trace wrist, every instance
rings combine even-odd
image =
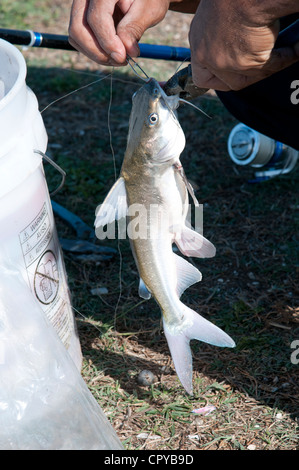
[[[198,6],[200,2],[200,0],[171,0],[169,6],[169,10],[185,13],[195,13]]]

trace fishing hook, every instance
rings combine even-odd
[[[128,55],[127,54],[126,60],[128,64],[136,75],[141,79],[145,81],[149,80],[149,76],[146,73],[136,61]],[[141,77],[136,70],[136,68],[137,68],[144,74],[146,78]],[[132,64],[133,62],[133,66]]]

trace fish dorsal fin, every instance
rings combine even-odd
[[[216,250],[213,244],[200,234],[194,230],[191,229],[186,226],[184,226],[182,230],[175,234],[175,242],[182,254],[186,256],[191,257],[207,258],[215,256]]]
[[[127,215],[127,199],[126,194],[125,181],[123,177],[120,177],[115,183],[110,190],[103,203],[97,207],[96,214],[95,227],[105,226],[115,220],[119,220]]]
[[[147,288],[142,278],[140,278],[139,285],[139,296],[144,299],[149,300],[151,298],[151,294],[149,290]]]
[[[179,298],[186,289],[197,282],[201,281],[202,276],[199,270],[194,266],[186,260],[180,256],[174,254],[177,273],[177,285],[176,287]]]

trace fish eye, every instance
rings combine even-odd
[[[155,125],[158,121],[159,120],[158,115],[157,113],[151,113],[148,117],[148,121],[150,125]]]

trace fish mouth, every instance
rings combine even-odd
[[[149,94],[154,101],[162,101],[167,108],[172,112],[179,107],[179,95],[174,95],[170,96],[166,95],[166,94],[157,80],[153,78],[149,78],[149,79],[145,84],[143,87]]]

